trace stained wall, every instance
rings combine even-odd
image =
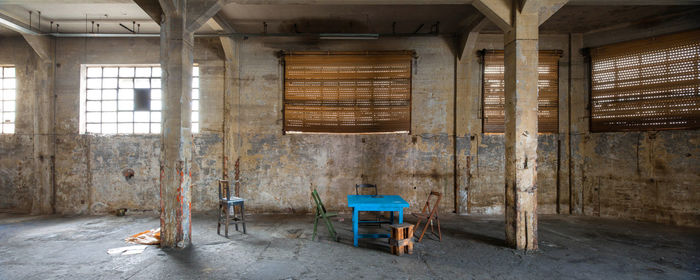
[[[201,133],[194,135],[193,208],[197,212],[216,208],[216,180],[226,174],[231,178],[239,171],[241,196],[248,198],[247,207],[252,212],[306,213],[312,211],[311,190],[317,189],[328,208],[347,212],[346,195],[354,193],[354,184],[376,183],[383,194],[401,194],[411,205],[410,211],[417,211],[431,190],[443,192],[441,211],[470,215],[503,213],[504,189],[504,142],[502,134],[484,134],[480,126],[480,66],[476,51],[464,58],[465,66],[456,57],[453,37],[413,37],[355,41],[336,41],[260,38],[238,39],[236,43],[234,94],[226,95],[224,55],[217,39],[196,39],[195,60],[201,71]],[[574,38],[587,38],[594,42],[612,41],[604,38],[551,34],[540,37],[540,49],[562,49],[560,64],[560,133],[538,135],[538,213],[576,214],[610,216],[688,225],[700,225],[698,203],[700,134],[696,131],[589,133],[586,124],[586,85],[578,79],[572,79],[571,67],[586,67],[571,63]],[[100,214],[123,208],[139,211],[158,211],[160,135],[85,135],[79,133],[81,64],[157,64],[159,55],[158,38],[84,39],[56,39],[55,118],[55,209],[60,214]],[[282,134],[282,64],[277,54],[279,50],[415,50],[411,133],[371,135]],[[0,210],[29,212],[37,194],[33,186],[36,173],[53,171],[32,169],[33,147],[34,98],[31,91],[32,78],[28,76],[37,58],[21,37],[2,37],[0,55],[0,63],[17,65],[19,81],[17,134],[0,136]],[[502,49],[502,34],[481,34],[474,49]],[[122,173],[128,168],[136,174],[128,180]],[[468,83],[467,90],[461,91],[458,83]],[[234,135],[235,142],[224,136],[226,131]],[[223,108],[235,98],[235,106]],[[235,112],[235,118],[226,118],[228,112]]]

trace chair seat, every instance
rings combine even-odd
[[[326,212],[326,216],[329,217],[339,216],[338,215],[338,213],[334,212]]]
[[[412,214],[413,216],[418,218],[421,219],[426,219],[431,215],[427,214],[413,213]],[[435,216],[434,214],[434,218],[437,218],[437,212]]]
[[[228,200],[224,198],[220,199],[220,203],[231,204],[236,204],[243,203],[245,200],[241,198],[237,197],[232,197]]]

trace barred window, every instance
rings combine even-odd
[[[0,66],[0,115],[1,119],[0,128],[0,133],[5,134],[11,134],[15,132],[16,102],[16,79],[15,68],[12,66]]]
[[[700,129],[700,30],[691,31],[610,45],[597,48],[591,50],[591,132],[662,130],[677,129]]]
[[[483,50],[483,131],[486,133],[503,133],[505,130],[505,109],[504,52],[501,50]],[[538,71],[538,131],[541,133],[554,133],[558,132],[558,104],[559,95],[558,92],[558,73],[559,69],[558,65],[558,61],[561,55],[561,51],[539,51],[538,56],[539,60]]]
[[[313,132],[320,133],[406,133],[410,132],[411,108],[411,69],[413,52],[400,51],[398,52],[294,52],[285,54],[284,113],[284,132],[291,133]]]
[[[81,133],[108,134],[157,134],[161,132],[162,107],[163,92],[161,88],[161,69],[158,65],[111,66],[87,66],[85,73],[85,93],[81,99],[83,111],[81,113]],[[199,129],[199,68],[195,66],[193,70],[192,93],[192,133],[198,133]]]

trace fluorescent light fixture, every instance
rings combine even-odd
[[[320,40],[321,39],[334,40],[368,40],[377,39],[379,38],[379,34],[364,34],[342,33],[323,33],[319,35]]]

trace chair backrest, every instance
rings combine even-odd
[[[374,192],[369,195],[378,195],[378,190],[376,185],[372,184],[356,184],[355,189],[356,187],[356,195],[360,195],[360,189],[365,190],[373,191]],[[362,194],[364,194],[363,192]]]
[[[231,194],[230,195],[229,181],[227,180],[219,180],[219,187],[218,192],[219,198],[220,200],[224,199],[226,200],[230,200]]]
[[[427,209],[430,213],[431,212],[435,211],[436,216],[437,214],[437,209],[443,195],[439,192],[433,191],[431,191],[424,207],[422,212],[425,212]],[[430,202],[432,197],[436,197],[435,201],[432,208],[430,206]]]
[[[312,192],[312,198],[313,198],[316,205],[318,214],[325,213],[326,213],[326,210],[315,188]]]

